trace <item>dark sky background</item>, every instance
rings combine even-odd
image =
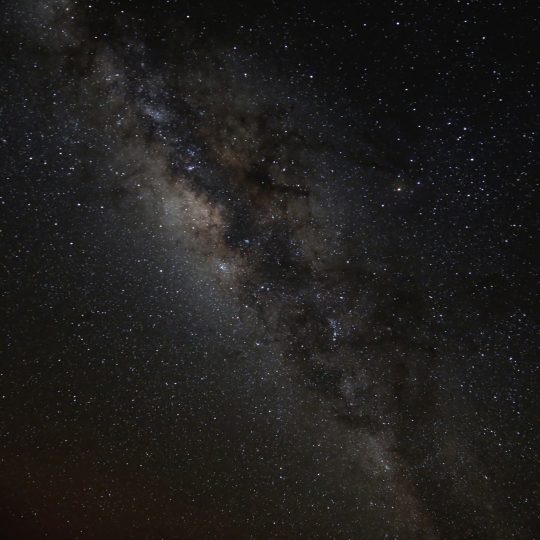
[[[4,3],[1,9],[0,148],[1,309],[0,420],[0,537],[8,539],[205,539],[209,538],[462,539],[532,539],[538,534],[537,325],[537,253],[536,234],[538,31],[533,1],[287,2],[23,0]]]

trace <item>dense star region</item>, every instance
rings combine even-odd
[[[134,538],[155,539],[262,538],[411,539],[533,539],[538,532],[538,438],[534,415],[537,383],[535,216],[537,23],[528,2],[304,2],[132,1],[22,0],[2,6],[1,206],[2,268],[0,403],[0,537],[11,539]]]

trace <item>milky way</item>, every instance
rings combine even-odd
[[[4,401],[1,476],[7,537],[102,538],[533,538],[535,437],[531,427],[532,385],[531,261],[528,257],[530,202],[527,180],[532,163],[527,113],[516,107],[514,124],[499,104],[473,119],[474,101],[446,96],[444,84],[425,101],[385,89],[384,73],[406,59],[399,40],[385,50],[379,39],[403,23],[391,15],[392,30],[382,32],[388,15],[367,5],[344,6],[336,17],[351,18],[351,26],[309,30],[325,12],[299,3],[292,20],[276,5],[261,13],[243,4],[229,8],[213,3],[159,2],[152,8],[141,3],[57,1],[22,4],[6,10],[6,93],[13,98],[3,113],[6,188],[3,199],[15,212],[5,220],[8,236],[5,322],[9,365],[1,376]],[[313,36],[339,41],[341,32],[374,46],[373,52],[342,69],[338,53],[313,59],[308,52]],[[492,38],[500,17],[495,8],[475,15],[481,27],[463,37],[474,51]],[[400,106],[378,108],[385,99],[396,99]],[[491,65],[484,59],[474,69],[484,73]],[[521,134],[511,159],[506,149]]]

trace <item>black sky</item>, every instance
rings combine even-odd
[[[0,529],[2,538],[276,538],[531,539],[538,533],[538,437],[536,427],[536,229],[538,29],[532,2],[232,2],[27,0],[2,6],[0,117],[2,271],[0,399]]]

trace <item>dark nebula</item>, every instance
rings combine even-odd
[[[528,2],[282,2],[22,0],[2,6],[1,198],[2,264],[2,363],[0,373],[0,537],[9,539],[140,538],[533,539],[538,531],[538,459],[535,288],[537,284],[535,186],[538,170],[535,143],[538,26]]]

